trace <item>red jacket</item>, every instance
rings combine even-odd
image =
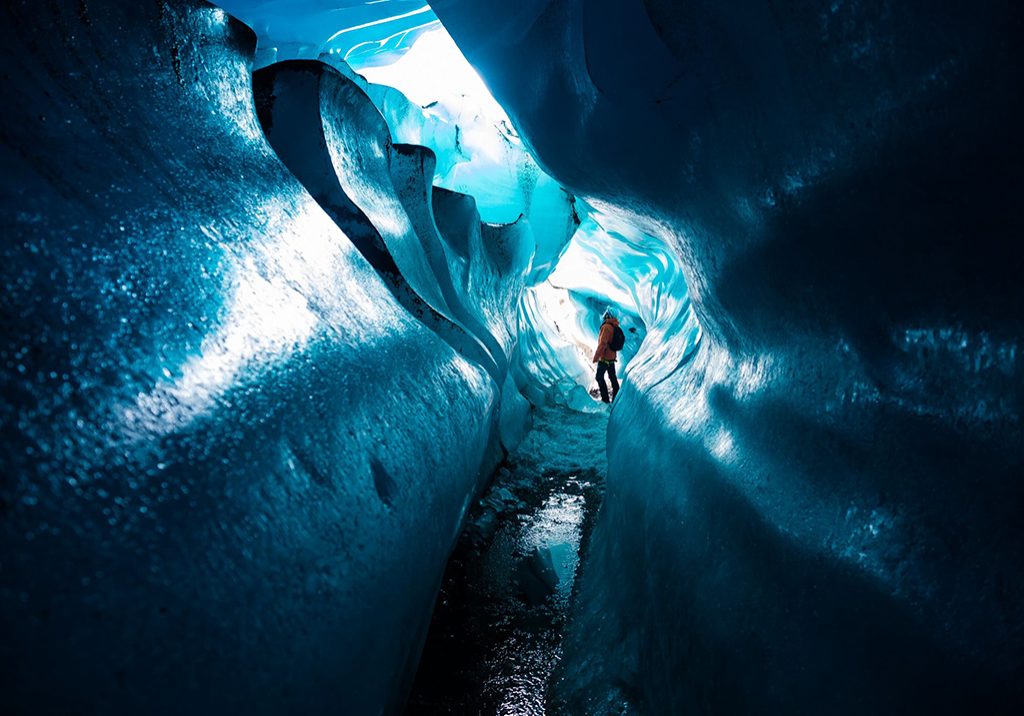
[[[614,335],[614,328],[619,326],[619,321],[615,318],[610,318],[605,320],[601,327],[599,335],[598,344],[593,357],[592,362],[596,362],[602,360],[615,361],[617,357],[617,352],[612,350],[608,347]]]

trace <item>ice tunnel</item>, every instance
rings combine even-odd
[[[233,0],[18,2],[0,7],[8,100],[0,135],[3,237],[0,639],[4,713],[687,714],[1020,713],[1024,705],[1024,392],[1019,351],[1024,317],[1021,7],[1008,0],[895,5],[883,0],[800,0],[796,3],[641,0]],[[593,356],[607,308],[627,337],[617,360],[622,388],[610,408],[596,399]],[[434,680],[469,690],[438,701]]]

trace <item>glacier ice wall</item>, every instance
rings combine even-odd
[[[1024,467],[1020,341],[1024,308],[1021,213],[1015,209],[1023,177],[1020,11],[1016,3],[945,0],[924,6],[866,1],[789,3],[562,0],[506,4],[437,0],[431,6],[490,86],[548,172],[579,196],[662,240],[662,255],[684,271],[703,335],[688,361],[658,354],[681,342],[682,330],[647,336],[650,361],[634,363],[609,429],[609,482],[558,691],[572,712],[601,713],[629,700],[651,713],[796,713],[1011,712],[1023,702],[1021,481]]]
[[[432,214],[430,151],[391,145],[386,129],[353,100],[343,117],[334,101],[352,85],[299,67],[281,96],[264,93],[260,113],[284,125],[321,130],[275,152],[260,126],[251,80],[254,34],[217,8],[184,0],[171,3],[6,4],[0,12],[9,104],[2,120],[0,198],[4,211],[2,334],[2,499],[0,598],[5,705],[17,712],[113,713],[395,711],[412,675],[440,576],[467,504],[498,459],[497,437],[522,431],[523,405],[513,392],[494,365],[509,358],[497,310],[470,323]],[[467,259],[472,280],[487,283],[490,306],[512,301],[496,272],[521,286],[530,264],[522,225],[485,227],[469,209],[451,225],[492,235],[490,265]],[[358,178],[343,171],[346,157],[378,149],[387,161],[360,165]]]

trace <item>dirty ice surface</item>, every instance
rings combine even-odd
[[[603,492],[606,458],[607,412],[584,414],[561,407],[548,407],[535,412],[533,430],[499,470],[493,483],[473,510],[446,571],[421,663],[406,714],[495,714],[538,715],[546,713],[546,693],[550,677],[560,657],[562,634],[581,560]]]

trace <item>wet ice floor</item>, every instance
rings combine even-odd
[[[406,714],[490,714],[545,715],[546,691],[552,673],[560,657],[562,630],[569,610],[578,567],[603,491],[607,413],[583,414],[556,407],[536,412],[532,431],[499,471],[492,486],[475,507],[446,570],[421,664],[407,707]]]

